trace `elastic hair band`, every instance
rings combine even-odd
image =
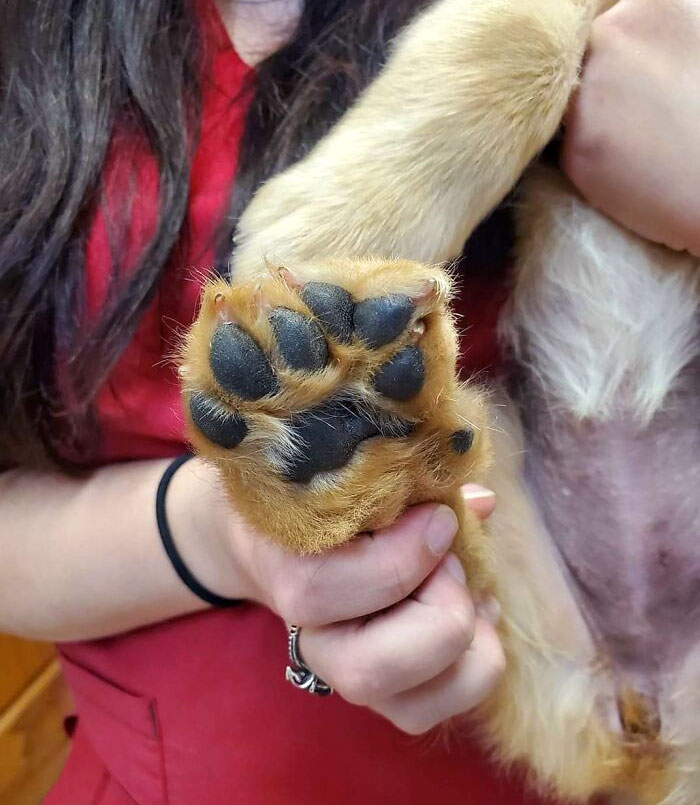
[[[160,538],[166,553],[179,577],[192,593],[210,605],[221,608],[231,607],[241,603],[239,599],[235,599],[223,597],[210,590],[200,583],[185,564],[176,547],[167,520],[165,508],[165,498],[171,480],[178,469],[194,456],[189,453],[180,456],[171,462],[161,477],[156,494],[156,512],[157,524]]]

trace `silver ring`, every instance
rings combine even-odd
[[[298,643],[301,627],[291,624],[288,629],[288,649],[289,663],[285,671],[285,678],[294,686],[315,695],[324,696],[330,695],[333,690],[328,684],[314,673],[303,661],[300,656]]]

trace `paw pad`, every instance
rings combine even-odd
[[[453,433],[451,439],[451,445],[453,450],[460,455],[464,454],[472,447],[474,439],[474,431],[470,428],[466,428]]]
[[[416,346],[408,346],[400,351],[377,371],[374,380],[374,386],[377,391],[391,399],[404,402],[410,400],[420,392],[425,379],[425,368],[422,352]]]
[[[379,428],[350,401],[330,401],[321,406],[292,418],[290,424],[295,437],[300,440],[303,446],[295,459],[288,464],[285,474],[291,481],[308,482],[316,473],[338,469],[345,465],[361,442],[380,433]]]
[[[394,340],[402,333],[415,310],[415,306],[408,296],[401,294],[394,294],[383,297],[370,298],[356,304],[353,317],[355,333],[369,348],[376,349],[389,343]]]
[[[354,303],[349,293],[339,286],[317,282],[311,282],[304,285],[301,294],[302,300],[321,323],[328,333],[340,343],[349,343],[352,338]]]
[[[325,339],[319,326],[312,320],[294,311],[284,308],[279,308],[270,313],[270,320],[274,331],[278,349],[285,363],[292,369],[314,372],[320,370],[326,365],[328,358],[328,351]]]
[[[237,446],[248,433],[248,427],[244,419],[238,415],[221,409],[217,405],[215,400],[201,393],[194,393],[190,399],[190,413],[194,424],[207,438],[224,449],[231,449]]]
[[[246,400],[255,400],[274,393],[278,390],[277,380],[270,364],[264,352],[248,333],[233,323],[218,325],[211,342],[210,361],[211,370],[218,384],[226,391]]]

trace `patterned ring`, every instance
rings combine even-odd
[[[288,631],[288,647],[289,663],[285,671],[285,678],[293,685],[298,688],[320,696],[327,696],[333,692],[332,688],[312,671],[303,661],[300,656],[298,643],[301,627],[294,625],[290,625]]]

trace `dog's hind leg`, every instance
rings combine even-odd
[[[329,135],[299,164],[263,185],[240,221],[233,269],[235,278],[248,278],[262,269],[265,258],[294,262],[314,260],[327,255],[349,257],[370,255],[433,262],[454,258],[475,226],[502,200],[529,163],[555,134],[577,80],[591,25],[600,4],[594,0],[442,0],[428,7],[398,38],[393,53],[383,71]]]

